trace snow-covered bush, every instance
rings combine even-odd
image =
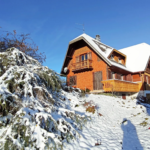
[[[28,150],[45,149],[61,149],[64,142],[68,142],[79,135],[77,131],[82,130],[83,125],[87,119],[86,117],[75,113],[74,111],[69,110],[70,106],[70,101],[63,96],[63,91],[61,88],[61,81],[57,74],[53,71],[48,68],[43,66],[37,61],[14,48],[10,48],[6,52],[0,53],[1,70],[0,83],[0,149],[24,149]],[[81,91],[78,89],[70,88],[73,94],[77,95]]]

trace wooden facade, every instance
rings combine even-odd
[[[68,72],[66,73],[67,77],[67,85],[68,85],[85,90],[87,88],[91,90],[91,91],[96,90],[101,90],[105,92],[131,92],[135,93],[140,91],[141,90],[150,90],[150,63],[148,63],[146,68],[145,71],[139,72],[134,73],[113,65],[109,65],[104,58],[97,54],[93,48],[88,45],[84,40],[79,40],[69,45],[69,49],[67,53],[65,62],[64,63],[64,67],[68,67]],[[118,51],[114,49],[109,55],[107,58],[108,59],[120,65],[125,66],[126,62],[127,56]],[[125,99],[125,96],[122,97]]]
[[[83,43],[80,48],[74,49],[73,55],[71,56],[72,58],[68,64],[68,67],[69,71],[67,75],[67,84],[70,85],[70,77],[75,76],[77,77],[76,81],[76,85],[72,86],[82,89],[87,89],[87,88],[91,90],[97,89],[103,89],[103,86],[101,82],[99,81],[104,80],[108,79],[107,78],[107,64],[85,43]],[[81,56],[82,56],[85,54],[89,54],[90,53],[91,57],[86,59],[88,60],[81,60],[81,57],[77,61],[77,57]],[[100,79],[98,77],[97,72],[102,72]],[[95,80],[93,80],[94,78]],[[96,79],[95,78],[96,76]]]

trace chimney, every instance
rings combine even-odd
[[[95,39],[99,41],[100,41],[100,35],[96,35]]]

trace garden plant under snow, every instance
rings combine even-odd
[[[65,97],[61,88],[61,83],[60,79],[55,72],[51,70],[47,67],[43,67],[38,61],[26,55],[15,48],[11,48],[6,50],[6,52],[0,53],[0,63],[1,67],[0,74],[0,149],[9,150],[7,149],[16,150],[23,150],[42,149],[40,150],[49,149],[62,149],[64,143],[76,138],[79,134],[78,131],[82,129],[82,125],[87,119],[84,115],[80,115],[75,113],[75,111],[71,110],[70,101]]]

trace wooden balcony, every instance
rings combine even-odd
[[[75,72],[81,71],[84,70],[92,70],[93,69],[92,64],[92,60],[86,60],[84,61],[83,61],[72,64],[72,71]]]
[[[103,88],[105,92],[137,92],[141,89],[139,89],[140,87],[138,83],[131,82],[127,81],[124,81],[115,79],[112,79],[108,80],[101,81],[103,84]]]

